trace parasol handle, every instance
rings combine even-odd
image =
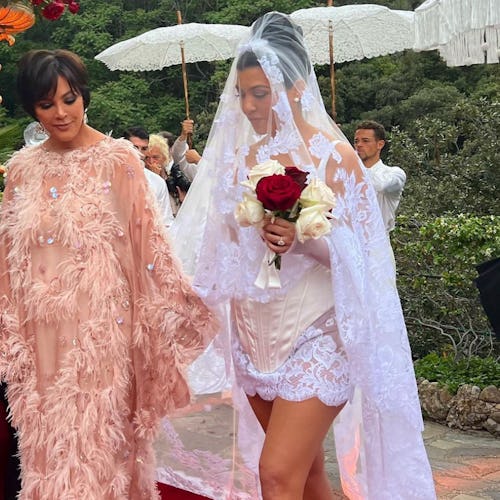
[[[334,56],[333,30],[332,21],[329,21],[329,48],[330,70],[330,80],[332,99],[332,117],[335,122],[337,117],[336,110],[335,84]],[[332,8],[333,4],[333,0],[327,0],[327,6]]]
[[[184,49],[184,44],[181,40],[180,46],[181,56],[181,62],[183,83],[185,103],[186,117],[188,119],[190,119],[189,99],[188,86],[187,72],[186,67]],[[182,24],[182,17],[181,12],[177,9],[177,21],[179,25]],[[187,142],[190,149],[192,146],[192,137],[189,133],[187,137]]]

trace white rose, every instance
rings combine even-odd
[[[317,239],[324,235],[329,233],[331,229],[330,223],[326,215],[324,208],[320,204],[320,206],[307,207],[302,209],[296,223],[296,232],[298,240],[302,243],[307,239],[314,238],[312,239]]]
[[[255,191],[258,182],[264,177],[276,174],[277,175],[285,175],[285,167],[275,160],[267,160],[267,161],[257,165],[252,168],[249,172],[248,176],[248,180],[241,183],[243,185]]]
[[[255,197],[245,193],[243,195],[243,201],[236,206],[234,216],[239,225],[246,227],[255,224],[263,220],[264,214],[264,209],[262,203],[255,198]]]
[[[335,207],[336,203],[335,195],[329,186],[317,178],[313,178],[308,184],[302,192],[299,200],[301,205],[305,208],[321,205],[325,211],[331,210]]]

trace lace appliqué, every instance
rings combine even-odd
[[[342,161],[342,157],[336,148],[336,144],[340,141],[331,141],[321,133],[318,133],[313,136],[310,141],[309,149],[312,155],[319,159],[326,158],[330,156],[340,165]]]
[[[312,111],[313,108],[316,101],[313,94],[309,90],[305,90],[302,94],[300,100],[303,112],[307,112]]]
[[[258,58],[261,66],[273,87],[278,86],[283,84],[284,80],[283,74],[279,68],[279,60],[275,53],[267,53]]]
[[[351,390],[348,361],[344,350],[338,346],[332,335],[336,331],[334,318],[330,317],[325,321],[318,321],[304,331],[298,339],[295,347],[288,359],[276,371],[269,373],[262,373],[257,370],[243,350],[236,337],[233,342],[233,357],[236,375],[245,392],[252,396],[256,394],[266,400],[274,400],[277,396],[290,401],[301,401],[317,396],[325,405],[336,406],[340,405],[350,398]]]

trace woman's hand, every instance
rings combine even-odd
[[[267,219],[264,223],[262,235],[265,242],[269,249],[278,254],[282,254],[288,251],[295,241],[295,236],[296,232],[295,228],[295,224],[284,219],[278,217]]]

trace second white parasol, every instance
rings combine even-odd
[[[332,90],[332,114],[335,119],[335,112],[334,63],[356,60],[390,54],[407,49],[412,48],[414,36],[413,12],[392,10],[384,6],[369,4],[318,7],[297,10],[291,14],[291,18],[303,29],[305,43],[314,64],[325,64],[330,63]],[[328,47],[332,47],[329,54]],[[335,47],[333,52],[333,40]]]

